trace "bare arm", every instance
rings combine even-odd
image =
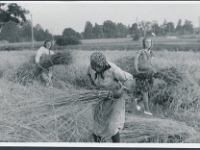
[[[139,74],[138,65],[138,59],[141,53],[140,51],[138,52],[137,52],[135,57],[134,60],[134,66],[137,74],[138,72]]]
[[[54,52],[54,51],[50,50],[50,55],[56,54]]]
[[[156,73],[157,72],[153,64],[152,63],[152,59],[150,59],[150,64],[153,72]]]
[[[87,74],[88,87],[91,89],[97,89],[97,87],[92,79],[90,72],[90,69],[92,68],[88,67]]]

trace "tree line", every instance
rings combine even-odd
[[[53,37],[56,39],[60,39],[62,36],[67,38],[76,39],[89,39],[112,38],[123,38],[129,36],[133,36],[137,41],[137,37],[143,37],[147,35],[151,36],[152,31],[157,36],[175,36],[190,35],[194,34],[194,30],[193,25],[191,21],[187,20],[182,24],[182,20],[180,19],[179,19],[176,27],[173,22],[168,22],[165,20],[162,25],[158,25],[157,21],[152,22],[144,21],[138,23],[134,23],[130,26],[127,26],[121,23],[115,23],[109,20],[105,21],[104,21],[103,25],[97,25],[99,24],[95,23],[94,27],[91,22],[87,21],[85,25],[84,32],[80,33],[71,28],[65,28],[63,31],[62,35],[57,35]],[[0,36],[0,40],[6,40],[10,42],[24,42],[31,41],[32,37],[32,35],[31,31],[32,25],[30,20],[25,20],[27,21],[24,21],[19,24],[13,21],[5,22],[1,29]],[[33,27],[33,33],[35,42],[36,41],[42,41],[48,38],[52,38],[52,35],[48,29],[43,29],[41,25],[37,23],[37,25]],[[195,33],[198,34],[200,33]]]
[[[91,39],[112,38],[116,38],[133,37],[133,40],[137,40],[141,37],[147,36],[151,36],[153,32],[157,36],[180,36],[187,35],[200,34],[198,30],[194,30],[192,22],[188,20],[183,21],[179,19],[176,26],[173,22],[168,22],[165,20],[160,26],[156,20],[151,22],[149,21],[143,21],[135,23],[127,26],[122,23],[116,23],[110,20],[104,21],[102,25],[95,23],[94,25],[89,21],[85,22],[84,32],[80,33],[71,28],[64,28],[62,35],[55,35],[54,38],[59,45],[81,44],[80,39]],[[22,8],[14,3],[6,4],[1,2],[0,7],[1,12],[0,15],[0,40],[5,40],[11,42],[26,42],[32,40],[32,32],[31,34],[32,25],[31,21],[26,19],[25,15],[30,13],[28,10]],[[33,28],[34,41],[43,41],[48,38],[52,38],[52,35],[47,28],[44,30],[40,24],[35,25]],[[3,9],[6,5],[7,9]]]
[[[4,40],[8,41],[12,43],[13,42],[27,42],[32,40],[32,28],[31,21],[29,20],[25,21],[27,22],[23,22],[23,25],[20,25],[14,22],[10,21],[6,23],[4,23],[4,25],[1,30],[0,35],[0,40]],[[48,38],[51,38],[52,36],[48,29],[44,30],[41,26],[42,25],[38,24],[37,25],[33,27],[34,39],[36,41],[42,41]]]
[[[186,19],[184,23],[181,19],[179,19],[176,26],[173,22],[168,22],[164,20],[163,24],[159,25],[157,21],[151,21],[153,22],[146,21],[142,21],[137,23],[133,23],[130,27],[130,25],[127,26],[122,23],[116,23],[109,20],[103,22],[103,25],[97,25],[99,24],[95,23],[94,27],[91,22],[87,21],[85,25],[84,32],[81,33],[83,39],[89,39],[98,38],[96,39],[103,38],[121,38],[129,36],[138,37],[150,36],[153,32],[157,36],[180,36],[185,35],[200,34],[198,33],[194,33],[195,30],[191,21],[187,20]]]

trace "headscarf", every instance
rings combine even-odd
[[[97,75],[101,75],[101,78],[104,79],[103,73],[105,73],[103,72],[110,68],[110,65],[107,63],[105,55],[104,55],[100,52],[94,52],[90,57],[90,62],[92,69],[96,71],[95,76],[95,80],[97,77]],[[101,70],[97,72],[97,67],[100,67],[101,69]]]

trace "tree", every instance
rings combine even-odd
[[[22,37],[23,41],[31,41],[32,36],[31,29],[31,21],[30,20],[26,20],[28,21],[21,23],[23,24],[21,28],[21,32],[22,34],[21,39]]]
[[[194,31],[193,26],[193,25],[191,21],[187,20],[185,20],[185,24],[183,25],[184,33],[188,35],[191,34],[193,34],[193,29]]]
[[[2,28],[0,35],[0,39],[2,40],[6,40],[10,42],[20,42],[21,40],[21,34],[19,26],[16,26],[18,25],[14,22],[10,22],[12,21],[5,23],[3,27]]]
[[[139,40],[140,35],[139,31],[140,32],[138,28],[138,25],[139,24],[135,23],[131,25],[133,26],[129,28],[129,31],[132,36],[133,36],[133,40],[135,41]]]
[[[77,32],[71,28],[67,28],[63,30],[62,36],[54,36],[56,41],[56,45],[57,44],[60,46],[70,45],[74,45],[81,44],[80,38],[81,40],[81,34]]]
[[[181,24],[182,24],[182,20],[180,19],[179,18],[176,28],[176,34],[179,36],[184,34],[184,30]]]
[[[142,21],[140,22],[139,23],[139,28],[143,31],[143,35],[144,37],[149,36],[152,32],[152,26],[151,22],[147,21]]]
[[[25,9],[24,9],[20,6],[19,6],[15,3],[5,4],[7,3],[1,3],[0,6],[0,11],[1,9],[0,16],[0,28],[7,22],[12,21],[18,24],[19,24],[23,21],[26,21],[26,19],[25,15],[29,13],[29,11]]]
[[[155,20],[153,21],[152,22],[152,29],[156,36],[161,36],[162,34],[162,30],[160,26],[159,26],[157,21]]]
[[[151,24],[152,24],[152,29],[155,34],[156,29],[156,25],[158,25],[158,22],[155,20],[153,20]]]
[[[162,34],[165,35],[166,35],[166,34],[168,30],[167,26],[167,22],[165,18],[164,21],[162,25],[161,24]]]
[[[96,22],[95,25],[93,28],[93,32],[94,38],[99,38],[97,39],[102,38],[104,37],[103,30],[103,26],[102,25],[98,25]]]
[[[52,34],[50,33],[48,29],[47,28],[44,32],[44,38],[47,39],[52,39]]]
[[[77,32],[71,28],[67,28],[63,30],[62,36],[65,37],[71,37],[79,39],[81,38],[81,35]]]
[[[173,34],[175,30],[174,25],[174,23],[173,22],[169,22],[165,25],[167,26],[166,30],[169,30],[165,32],[168,33],[169,36]]]
[[[117,26],[117,37],[121,38],[126,37],[127,37],[128,32],[128,28],[124,25],[122,23],[118,23]]]
[[[117,37],[117,27],[115,23],[109,20],[105,21],[104,20],[103,26],[103,30],[105,38],[113,38]]]
[[[91,22],[87,21],[85,26],[84,33],[84,38],[87,39],[92,39],[94,37],[93,34],[93,26]]]
[[[77,45],[82,43],[79,39],[75,37],[71,37],[57,36],[56,39],[56,44],[60,45],[58,46],[72,45]]]
[[[34,29],[34,37],[36,41],[44,41],[45,39],[44,35],[44,31],[41,25],[39,24],[38,24],[34,27],[33,31]]]
[[[138,34],[139,32],[138,25],[139,24],[136,23],[132,24],[132,25],[129,29],[130,34]]]

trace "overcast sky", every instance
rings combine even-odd
[[[176,26],[178,19],[182,19],[182,23],[186,19],[192,21],[194,27],[199,26],[198,17],[200,14],[200,2],[164,2],[160,1],[150,2],[133,2],[102,2],[98,1],[94,2],[75,2],[65,1],[49,2],[45,1],[37,2],[30,2],[22,1],[17,3],[25,9],[28,9],[33,16],[33,25],[39,24],[45,29],[53,30],[53,34],[62,34],[62,31],[66,28],[71,28],[79,32],[83,32],[86,21],[90,21],[93,25],[96,23],[102,25],[105,20],[110,20],[116,23],[122,23],[126,25],[131,25],[136,22],[138,17],[138,21],[143,21],[141,20],[150,21],[157,20],[160,26],[163,22],[165,18],[169,22],[174,22]],[[30,15],[26,16],[29,20]]]

